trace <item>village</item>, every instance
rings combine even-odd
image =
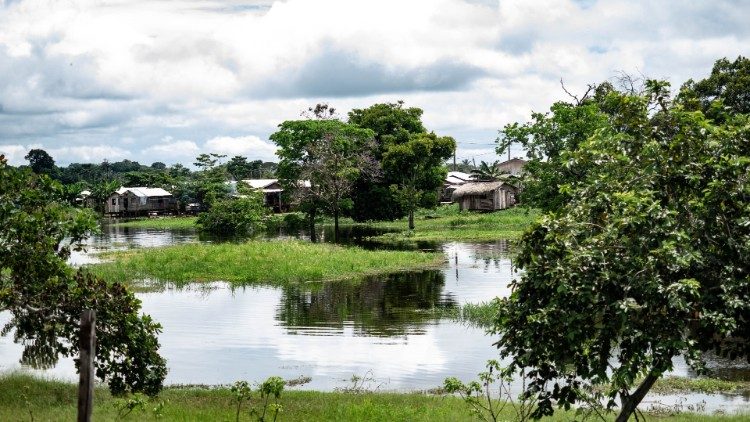
[[[727,0],[680,2],[673,0],[179,0],[0,0],[0,421],[469,422],[750,422],[750,2]]]
[[[521,177],[525,160],[515,158],[507,161],[495,163],[495,168],[499,177],[506,180],[487,180],[478,175],[455,171],[448,171],[438,196],[442,204],[459,203],[459,210],[488,211],[495,211],[508,208],[516,204],[521,184]],[[168,191],[162,188],[140,187],[120,187],[109,195],[100,207],[107,217],[131,217],[188,214],[197,214],[201,209],[201,204],[195,203],[182,204]],[[230,195],[238,195],[237,184],[241,183],[252,189],[262,193],[264,205],[275,213],[285,212],[291,210],[291,204],[283,199],[284,190],[278,179],[245,179],[238,181],[230,181],[226,182]],[[97,206],[89,190],[82,190],[76,199],[77,203],[93,208]],[[305,181],[308,186],[310,181]]]

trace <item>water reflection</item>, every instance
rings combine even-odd
[[[327,283],[311,290],[296,285],[283,288],[277,318],[290,334],[309,335],[336,335],[342,333],[345,326],[350,327],[354,335],[393,336],[424,333],[423,325],[436,322],[432,311],[457,307],[457,302],[451,293],[444,292],[445,282],[444,274],[440,271],[422,271],[424,272],[392,274],[384,277],[369,277],[358,283],[345,282]],[[320,327],[334,328],[336,331],[320,330]]]

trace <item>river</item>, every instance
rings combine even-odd
[[[221,281],[137,294],[143,304],[143,310],[163,325],[163,332],[159,338],[169,369],[166,384],[228,384],[238,380],[259,381],[275,374],[287,379],[309,376],[312,380],[301,388],[329,391],[350,387],[352,376],[364,377],[366,388],[402,391],[425,390],[441,386],[445,377],[454,376],[464,380],[474,380],[487,360],[498,357],[493,338],[482,330],[440,315],[433,311],[509,295],[508,285],[514,276],[507,240],[489,243],[447,243],[421,246],[440,249],[446,257],[443,269],[369,277],[359,283],[339,282],[281,287],[255,286],[233,288]],[[96,261],[92,253],[104,250],[163,246],[181,243],[203,241],[194,232],[124,228],[106,225],[102,233],[89,240],[87,253],[73,254],[71,264],[79,265]],[[646,401],[688,405],[705,402],[705,411],[750,409],[750,397],[721,395],[683,394],[647,397]],[[22,347],[7,336],[0,338],[0,370],[17,369]],[[750,380],[750,370],[745,366],[713,358],[709,364],[726,378]],[[36,372],[62,379],[76,379],[72,360],[62,360],[54,368]],[[695,376],[682,359],[676,359],[673,375],[691,377]],[[7,314],[0,314],[0,326],[7,321]]]

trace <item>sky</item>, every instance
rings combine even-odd
[[[716,58],[750,56],[750,2],[739,0],[685,1],[613,0],[238,0],[216,1],[0,0],[0,151],[15,165],[26,164],[24,157],[30,148],[43,148],[61,165],[129,159],[148,164],[155,162],[191,164],[197,154],[212,152],[275,161],[275,146],[267,139],[282,121],[301,118],[299,113],[318,103],[329,103],[344,119],[350,109],[399,100],[424,110],[423,121],[428,129],[457,139],[457,159],[495,161],[494,142],[504,124],[527,121],[532,111],[546,111],[554,101],[568,99],[560,80],[571,93],[582,93],[588,84],[615,80],[621,73],[669,80],[675,90],[687,79],[707,77]]]

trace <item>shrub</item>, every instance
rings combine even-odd
[[[214,234],[246,236],[264,228],[264,217],[268,211],[263,202],[262,194],[258,192],[252,192],[240,197],[231,198],[219,200],[215,202],[209,211],[199,214],[197,221],[197,225],[201,231]]]

